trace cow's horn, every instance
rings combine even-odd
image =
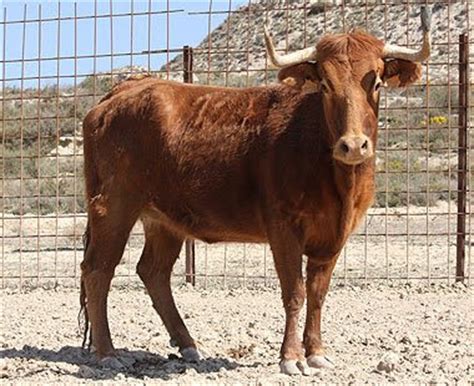
[[[314,60],[316,56],[316,47],[311,47],[307,48],[291,53],[285,55],[281,55],[276,52],[275,48],[267,28],[268,27],[264,26],[264,32],[266,47],[269,59],[272,65],[279,68],[281,67],[285,67],[309,61],[310,60]]]
[[[395,58],[402,59],[415,62],[421,62],[429,58],[431,50],[430,36],[431,22],[431,12],[428,7],[421,7],[421,20],[423,32],[423,41],[422,46],[420,50],[414,50],[394,45],[388,44],[385,45],[383,53],[383,56],[387,58]]]

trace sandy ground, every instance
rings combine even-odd
[[[174,383],[240,383],[297,382],[377,383],[384,382],[443,382],[467,384],[473,381],[473,343],[470,331],[474,326],[469,310],[473,291],[463,286],[449,286],[438,284],[429,286],[399,285],[393,286],[381,285],[333,287],[327,298],[323,327],[325,340],[337,365],[335,369],[318,372],[310,377],[280,375],[277,364],[284,323],[278,288],[218,290],[198,290],[182,285],[175,286],[176,299],[187,324],[205,356],[204,360],[195,364],[184,363],[168,343],[168,336],[143,289],[136,286],[117,286],[111,291],[109,307],[112,337],[127,368],[114,370],[99,366],[91,354],[80,348],[81,338],[77,324],[78,289],[58,288],[54,290],[35,289],[25,293],[7,289],[2,291],[1,381],[43,384],[47,382],[82,383],[102,382],[147,383],[170,381]]]

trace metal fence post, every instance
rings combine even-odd
[[[183,47],[183,81],[186,83],[193,83],[193,51],[192,47],[186,45],[186,46]]]
[[[468,110],[469,76],[468,66],[469,48],[468,34],[461,34],[459,37],[459,103],[458,126],[458,173],[457,210],[457,238],[456,245],[457,249],[456,256],[456,281],[464,282],[465,276],[465,261],[466,227],[466,211],[467,189],[467,154]]]
[[[195,245],[193,240],[186,240],[185,245],[185,272],[186,282],[195,285]],[[186,83],[193,83],[193,51],[192,47],[188,46],[183,46],[183,81]]]

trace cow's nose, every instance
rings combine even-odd
[[[350,137],[348,138],[341,138],[340,144],[341,150],[344,154],[355,155],[363,155],[367,151],[368,147],[368,139],[359,137]]]
[[[347,164],[355,165],[361,163],[373,155],[372,145],[370,140],[367,136],[363,135],[355,135],[351,136],[345,136],[340,138],[334,149],[333,157],[338,160]]]

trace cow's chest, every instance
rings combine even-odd
[[[337,255],[343,248],[348,238],[358,225],[373,201],[374,194],[373,183],[367,183],[359,184],[338,199],[324,200],[317,205],[309,206],[311,209],[303,213],[302,222],[305,238],[306,254],[319,257],[329,257]]]

